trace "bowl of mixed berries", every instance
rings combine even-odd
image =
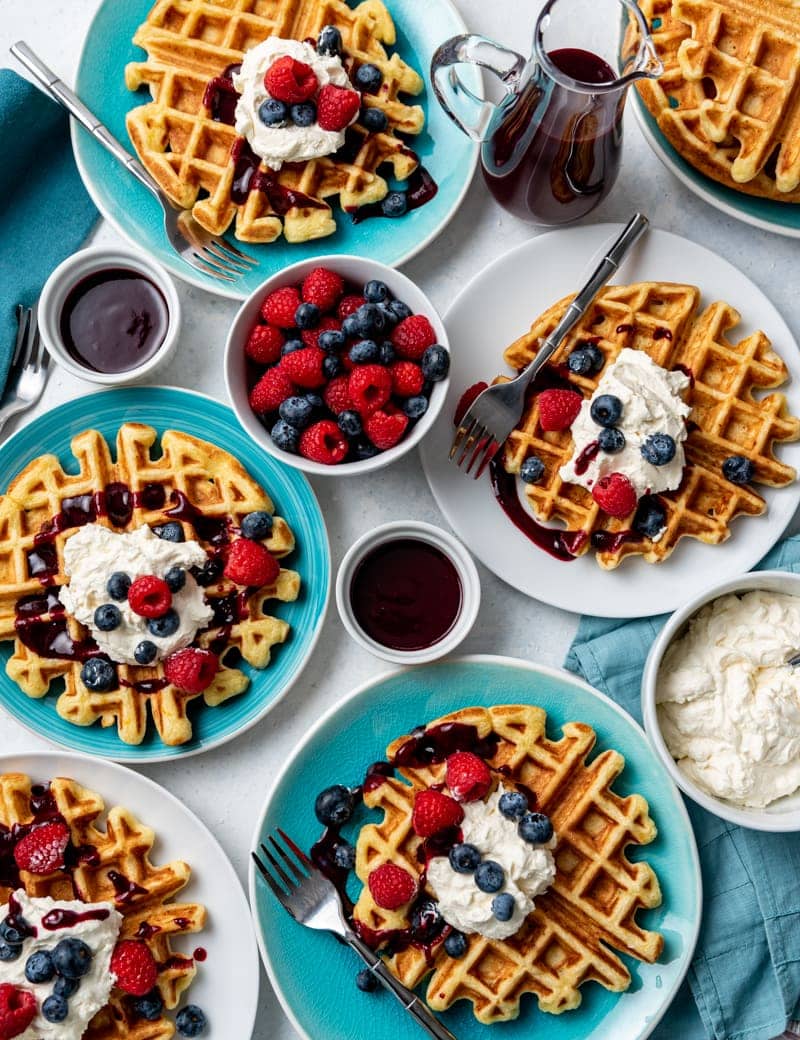
[[[225,370],[228,393],[238,420],[253,440],[273,456],[310,474],[358,474],[381,468],[414,448],[432,425],[445,401],[450,360],[445,326],[425,294],[407,276],[374,261],[348,256],[329,256],[296,263],[269,279],[244,302],[232,325],[226,346]]]

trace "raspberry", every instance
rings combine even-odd
[[[351,409],[352,405],[350,398],[349,387],[349,376],[342,375],[336,377],[329,382],[323,393],[323,399],[328,408],[336,415],[340,414],[343,411]]]
[[[264,79],[264,85],[273,98],[288,104],[293,104],[305,101],[312,97],[318,87],[318,80],[310,65],[287,56],[277,58],[269,68]]]
[[[279,360],[284,342],[284,336],[278,328],[268,325],[257,325],[252,329],[244,349],[247,357],[258,364],[267,365],[273,364]]]
[[[44,824],[32,830],[18,842],[14,849],[14,858],[18,868],[36,875],[47,875],[64,866],[64,854],[70,839],[70,831],[66,824],[58,821]]]
[[[298,449],[301,455],[309,459],[323,464],[330,465],[341,463],[345,458],[348,452],[348,441],[336,423],[331,420],[323,420],[314,424],[304,431],[300,437]]]
[[[284,356],[280,366],[283,371],[296,385],[310,389],[317,388],[325,384],[326,378],[323,372],[323,363],[327,355],[319,347],[305,347]]]
[[[391,863],[387,863],[379,866],[369,874],[367,881],[370,892],[376,904],[383,909],[396,910],[412,900],[416,894],[418,887],[418,881],[405,870]]]
[[[325,316],[320,321],[319,325],[314,329],[301,331],[300,335],[302,340],[307,347],[319,348],[319,338],[321,334],[327,331],[337,331],[341,329],[341,323],[331,316]]]
[[[238,538],[230,547],[224,571],[224,576],[238,585],[260,587],[273,584],[277,578],[280,571],[280,565],[275,557],[260,543],[244,538]]]
[[[361,102],[361,95],[356,91],[328,84],[321,90],[317,99],[317,119],[321,129],[331,131],[339,131],[350,125],[360,110]]]
[[[602,510],[610,516],[621,519],[627,517],[636,508],[637,500],[635,490],[626,476],[616,472],[599,479],[592,489],[592,496]]]
[[[420,367],[415,363],[408,361],[397,361],[389,366],[392,382],[393,393],[400,397],[412,397],[421,393],[425,381]]]
[[[341,298],[344,292],[344,281],[339,274],[327,268],[319,267],[312,270],[306,277],[302,284],[302,299],[319,307],[322,312],[332,311]]]
[[[423,838],[428,837],[447,829],[458,827],[464,817],[463,809],[455,800],[440,792],[430,789],[421,790],[416,796],[412,816],[412,825],[416,834]]]
[[[167,680],[180,690],[191,693],[200,693],[210,686],[218,670],[218,658],[211,651],[194,647],[188,647],[171,654],[164,662],[164,670]]]
[[[423,315],[412,315],[400,322],[394,329],[391,335],[391,341],[400,357],[411,360],[419,360],[427,348],[436,342],[436,334],[429,320]]]
[[[459,425],[471,406],[480,394],[489,386],[485,381],[479,381],[466,389],[459,400],[454,413],[454,425]]]
[[[539,420],[541,427],[544,431],[560,431],[569,428],[577,416],[583,400],[582,396],[575,391],[564,389],[552,389],[543,391],[538,395],[539,415]]]
[[[133,996],[142,997],[152,990],[157,981],[158,969],[156,962],[149,948],[144,942],[136,940],[123,940],[118,942],[112,954],[110,965],[110,972],[116,976],[116,985],[125,992]]]
[[[261,414],[277,411],[281,403],[289,397],[295,395],[295,387],[281,365],[267,370],[261,377],[256,385],[251,391],[249,397],[250,406],[256,413]]]
[[[265,321],[282,329],[289,329],[295,327],[295,313],[301,302],[300,294],[297,288],[293,286],[287,286],[278,289],[269,294],[261,304],[261,314]]]
[[[337,317],[342,320],[354,313],[362,306],[366,303],[366,299],[360,295],[350,294],[343,297],[339,303],[337,310]]]
[[[471,752],[458,752],[449,756],[446,760],[446,783],[454,799],[459,802],[469,802],[481,799],[489,792],[491,785],[491,774],[487,765],[481,758]]]
[[[32,992],[17,987],[9,983],[2,983],[0,987],[0,1040],[10,1040],[26,1031],[36,1016],[37,1010],[36,998]]]
[[[388,370],[377,364],[358,365],[353,368],[349,378],[349,389],[350,399],[354,408],[364,416],[368,416],[386,404],[391,394],[392,386],[392,379]]]
[[[170,608],[172,604],[172,593],[164,580],[153,575],[148,575],[136,579],[129,588],[128,599],[131,610],[140,616],[148,618],[155,618],[162,617]]]
[[[368,417],[365,424],[365,433],[374,446],[382,450],[386,450],[395,446],[402,438],[408,425],[409,420],[407,416],[399,411],[378,410]]]

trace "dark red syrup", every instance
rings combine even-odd
[[[213,78],[209,81],[205,89],[203,99],[203,106],[208,110],[212,120],[232,126],[235,124],[235,111],[239,96],[234,88],[232,80],[233,75],[240,71],[241,65],[237,63],[228,66],[220,75]]]
[[[654,330],[653,339],[658,342],[662,339],[672,340],[673,336],[671,330],[662,327],[658,327]]]
[[[75,926],[81,922],[106,920],[109,916],[109,910],[102,908],[92,909],[80,912],[62,908],[55,908],[43,916],[41,920],[42,925],[46,930],[54,931]]]
[[[430,173],[424,166],[420,165],[407,179],[405,192],[408,212],[419,208],[431,201],[438,192],[438,185]],[[358,224],[367,219],[386,216],[382,209],[381,203],[376,202],[349,209],[353,224]]]
[[[153,938],[156,934],[160,933],[161,928],[146,921],[142,921],[138,927],[135,934],[135,938],[146,940]]]
[[[592,548],[600,552],[605,552],[616,553],[625,544],[629,542],[637,542],[642,540],[643,536],[633,530],[625,530],[613,532],[604,530],[597,530],[592,533],[591,538],[591,542]]]
[[[281,184],[276,174],[269,170],[261,169],[261,160],[253,151],[246,139],[238,137],[231,151],[231,156],[234,162],[234,174],[231,189],[231,200],[239,206],[245,203],[250,192],[256,190],[263,192],[267,197],[273,212],[283,217],[290,209],[297,207],[320,209],[327,208],[325,203],[302,192],[287,187]],[[298,164],[284,164],[287,168]]]
[[[599,441],[595,440],[590,442],[579,454],[575,460],[574,468],[576,475],[581,475],[585,473],[593,459],[597,456],[600,450],[600,446]]]
[[[116,870],[108,870],[107,876],[115,891],[115,901],[118,903],[129,904],[138,896],[147,894],[147,890]]]
[[[207,952],[205,948],[201,947],[197,947],[193,953],[193,959],[198,962],[205,962],[207,958]]]
[[[228,543],[230,523],[228,517],[215,517],[207,516],[191,503],[185,494],[177,489],[172,491],[170,501],[174,504],[165,514],[169,519],[186,522],[192,525],[197,535],[202,540],[216,546]]]

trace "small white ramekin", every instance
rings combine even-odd
[[[41,333],[46,348],[56,362],[74,375],[94,383],[109,386],[125,385],[145,379],[164,363],[175,349],[181,322],[181,310],[179,298],[173,282],[164,268],[143,253],[123,246],[104,245],[87,248],[69,256],[51,273],[42,291],[38,306],[38,320]],[[134,271],[151,280],[162,292],[167,304],[169,319],[164,340],[154,354],[138,367],[119,373],[98,372],[82,365],[69,354],[63,341],[60,330],[61,313],[70,290],[79,282],[95,273],[110,268],[120,268]]]
[[[480,607],[481,587],[477,568],[469,552],[456,538],[434,525],[415,521],[397,521],[382,525],[368,532],[356,541],[346,554],[338,570],[335,593],[338,612],[345,628],[355,641],[375,656],[390,662],[403,665],[412,665],[428,663],[445,656],[456,649],[472,629]],[[354,614],[350,597],[350,589],[355,572],[362,560],[377,546],[400,539],[413,539],[425,542],[435,547],[445,554],[457,570],[462,590],[461,610],[452,628],[441,640],[426,649],[407,651],[391,649],[372,639],[360,626]]]
[[[693,800],[709,812],[730,822],[750,829],[773,832],[800,831],[800,792],[783,798],[763,809],[741,807],[713,796],[699,787],[680,769],[670,753],[660,729],[656,706],[656,686],[659,669],[668,646],[685,631],[690,620],[703,606],[722,596],[733,593],[743,593],[758,589],[800,597],[800,574],[776,571],[763,571],[749,573],[712,586],[672,615],[652,646],[645,665],[641,689],[644,726],[653,747],[678,787]]]

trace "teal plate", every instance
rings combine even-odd
[[[120,740],[115,726],[102,729],[99,723],[83,728],[63,720],[56,711],[57,694],[64,688],[59,679],[43,699],[30,699],[6,674],[5,665],[13,651],[13,642],[0,642],[0,704],[20,723],[46,739],[76,751],[102,756],[126,763],[165,761],[204,751],[232,739],[262,718],[298,677],[316,643],[324,619],[330,586],[330,556],[325,524],[312,489],[301,472],[285,466],[254,447],[228,408],[204,395],[173,388],[143,387],[111,390],[86,396],[56,407],[26,426],[0,448],[1,491],[32,460],[46,452],[55,454],[68,472],[78,472],[70,447],[72,437],[90,427],[100,431],[114,450],[117,430],[126,420],[149,424],[161,433],[173,427],[223,447],[239,460],[272,498],[277,513],[285,518],[296,536],[297,546],[286,563],[300,574],[303,588],[296,603],[275,603],[275,615],[287,621],[292,628],[287,642],[275,648],[273,660],[264,671],[241,665],[251,678],[251,685],[240,695],[217,707],[207,707],[200,697],[188,707],[193,727],[193,740],[177,747],[164,746],[150,721],[143,743],[129,746]]]
[[[695,840],[681,797],[638,726],[609,699],[567,673],[508,658],[475,655],[389,674],[361,686],[325,715],[294,752],[270,794],[253,840],[254,849],[278,826],[308,849],[321,832],[312,810],[316,793],[333,783],[358,784],[370,762],[382,759],[389,742],[420,724],[465,706],[532,702],[547,710],[549,735],[558,737],[559,727],[571,719],[586,722],[597,731],[597,750],[618,749],[626,758],[626,767],[613,788],[624,796],[637,791],[647,799],[659,833],[652,845],[629,850],[632,859],[645,859],[656,871],[664,894],[661,907],[637,915],[639,924],[663,933],[666,947],[658,964],[645,965],[623,955],[633,980],[628,992],[614,995],[593,982],[583,985],[580,1009],[557,1016],[541,1014],[532,995],[524,996],[518,1020],[488,1027],[475,1020],[468,1002],[459,1002],[441,1018],[460,1040],[514,1040],[542,1035],[551,1040],[640,1040],[649,1035],[668,1006],[689,967],[701,916],[701,883]],[[420,1030],[387,993],[363,994],[354,985],[359,965],[354,955],[330,936],[301,927],[288,916],[250,866],[250,898],[265,966],[283,1007],[298,1032],[309,1040],[418,1039]],[[356,826],[378,813],[360,812],[349,836],[353,840]]]
[[[294,262],[333,252],[362,256],[396,267],[412,257],[437,235],[456,212],[472,178],[478,155],[477,146],[456,128],[434,100],[428,82],[429,63],[436,47],[448,37],[466,32],[466,28],[451,0],[386,0],[398,32],[395,51],[426,79],[426,91],[413,101],[422,105],[425,115],[425,131],[411,142],[440,187],[433,201],[399,219],[372,219],[356,225],[333,203],[338,230],[331,236],[306,243],[288,244],[281,238],[268,245],[243,245],[261,264],[231,286],[194,270],[174,253],[164,234],[160,207],[147,191],[80,126],[73,125],[73,147],[84,183],[102,214],[132,243],[143,248],[176,276],[217,294],[243,300],[269,276]],[[80,60],[76,83],[77,94],[130,150],[125,118],[128,111],[150,99],[147,90],[134,94],[125,87],[124,72],[127,62],[144,60],[145,53],[131,42],[136,29],[145,19],[155,0],[103,0],[89,29]],[[463,70],[464,81],[476,94],[481,95],[481,74],[474,68]]]

